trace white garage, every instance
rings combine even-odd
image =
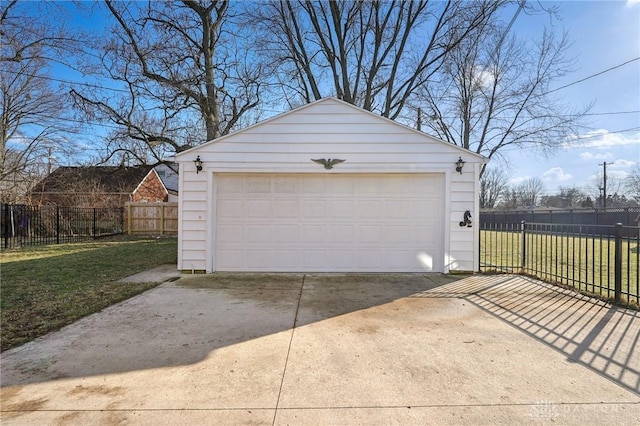
[[[184,271],[320,272],[447,272],[455,270],[478,270],[478,230],[473,223],[463,223],[466,213],[478,212],[478,178],[483,157],[333,98],[327,98],[176,155],[180,166],[180,202],[178,268]]]

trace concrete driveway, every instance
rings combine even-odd
[[[2,353],[2,424],[317,424],[638,424],[640,417],[640,313],[621,309],[520,276],[369,275],[214,275],[181,277],[21,347]]]

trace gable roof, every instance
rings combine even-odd
[[[132,167],[112,166],[87,166],[77,167],[63,166],[58,168],[38,183],[33,190],[34,192],[53,193],[78,192],[83,186],[92,185],[99,187],[106,193],[132,193],[153,167],[151,166],[136,166]],[[73,187],[78,188],[74,191]]]
[[[471,155],[476,157],[484,163],[488,160],[480,154],[450,143],[406,125],[364,109],[334,97],[326,97],[321,99],[275,116],[237,131],[206,142],[202,144],[176,154],[176,159],[207,147],[208,146],[219,143],[243,133],[250,132],[256,128],[281,121],[285,121],[290,116],[304,112],[309,109],[320,108],[325,104],[331,104],[338,105],[349,108],[360,114],[367,115],[381,122],[396,126],[406,132],[410,132],[423,138],[428,138],[432,143],[441,144],[461,154]]]
[[[154,169],[157,173],[160,179],[167,190],[172,193],[178,193],[179,184],[178,173],[179,168],[178,163],[168,162],[157,165]]]

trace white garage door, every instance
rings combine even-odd
[[[444,181],[442,174],[400,174],[368,175],[328,174],[319,175],[287,174],[218,174],[216,180],[215,271],[325,272],[406,272],[443,271],[443,243]]]

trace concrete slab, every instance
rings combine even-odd
[[[637,411],[634,404],[574,404],[566,405],[542,402],[537,404],[517,405],[449,405],[424,407],[407,406],[397,407],[338,407],[315,409],[279,409],[275,424],[286,425],[380,425],[434,425],[438,426],[457,425],[540,425],[552,424],[581,426],[610,424],[627,425],[638,425]]]
[[[177,266],[174,264],[166,264],[124,278],[117,282],[130,283],[153,282],[162,283],[178,277],[182,274],[177,270]]]
[[[0,401],[2,424],[77,424],[100,423],[173,424],[535,424],[547,423],[576,424],[595,423],[636,424],[640,416],[640,317],[637,312],[620,309],[526,278],[515,276],[462,276],[399,274],[392,275],[212,274],[181,277],[25,345],[2,353]]]

